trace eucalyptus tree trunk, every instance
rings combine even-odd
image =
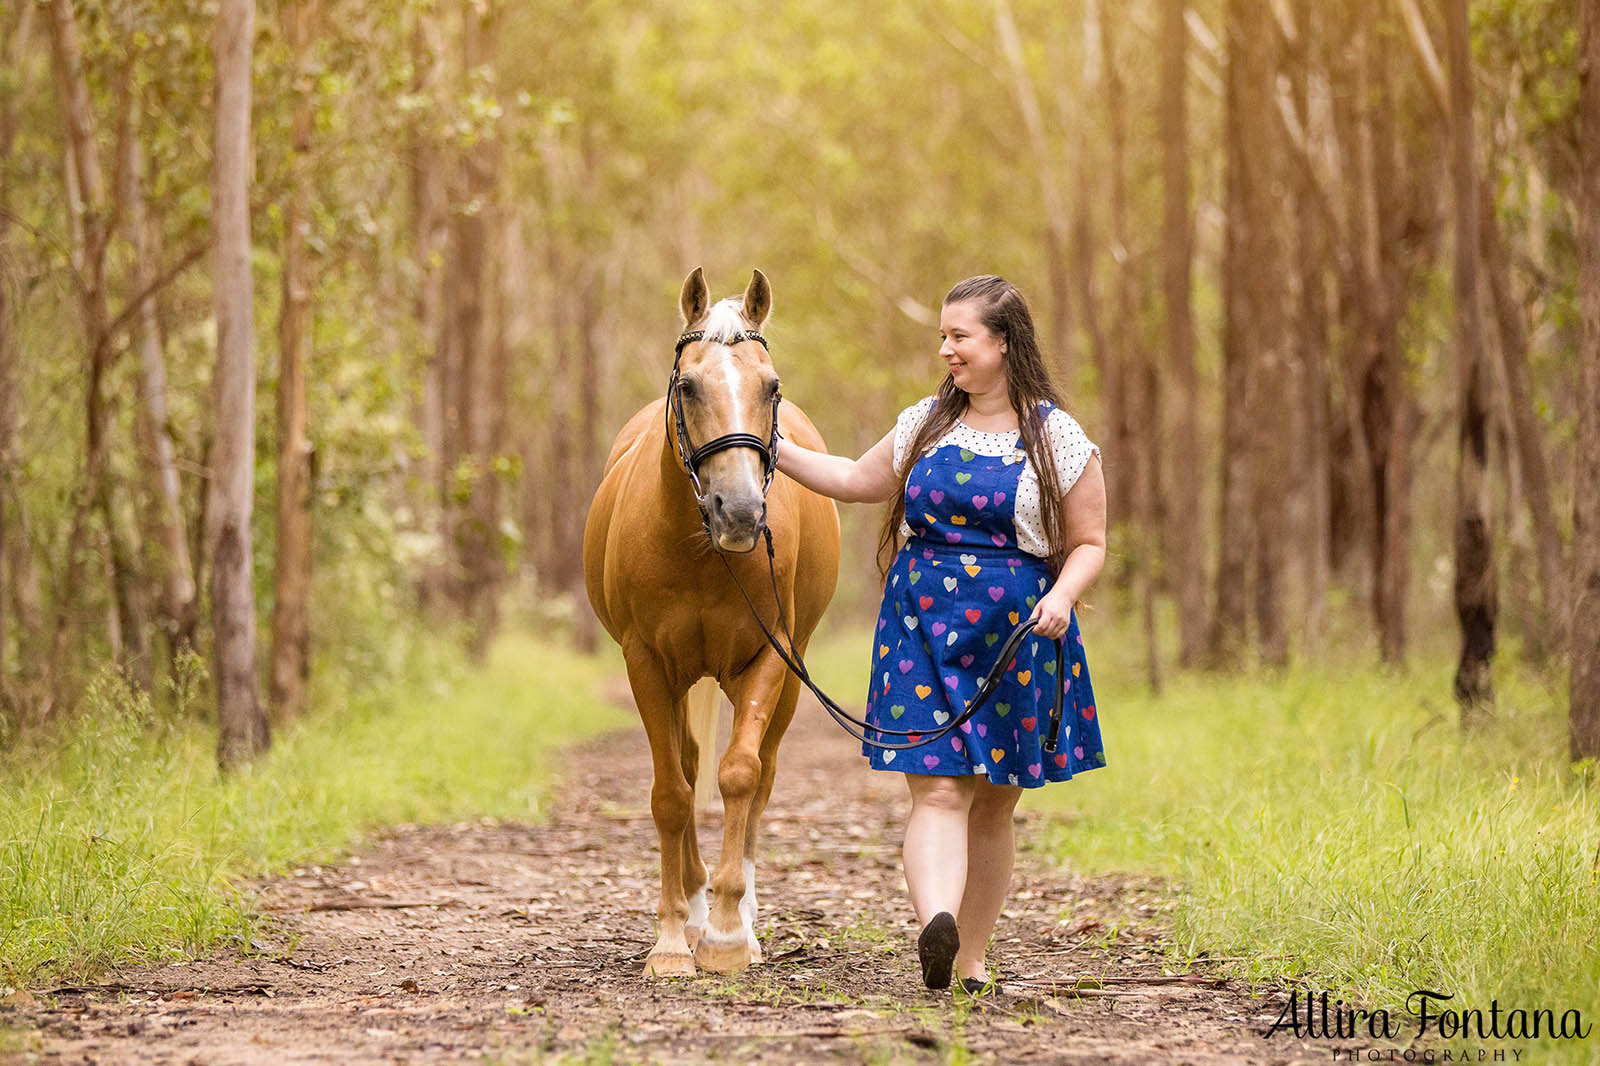
[[[1179,662],[1186,667],[1195,665],[1203,651],[1206,618],[1201,503],[1202,472],[1197,421],[1198,395],[1191,296],[1193,251],[1193,224],[1190,206],[1189,155],[1186,97],[1186,56],[1188,32],[1185,22],[1185,0],[1162,0],[1160,129],[1164,193],[1163,248],[1167,369],[1175,399],[1171,435],[1166,450],[1171,462],[1171,498],[1165,539],[1166,576],[1177,600],[1179,620]]]
[[[1097,10],[1109,157],[1106,178],[1110,200],[1110,242],[1113,262],[1112,327],[1108,335],[1101,386],[1105,428],[1117,473],[1107,481],[1108,506],[1111,520],[1129,530],[1137,530],[1146,518],[1137,509],[1144,452],[1133,430],[1132,397],[1137,377],[1135,365],[1138,343],[1132,291],[1132,264],[1128,262],[1126,175],[1127,121],[1124,84],[1116,52],[1116,18],[1126,14],[1122,4],[1100,3]]]
[[[214,309],[217,327],[217,359],[213,383],[216,427],[212,451],[207,513],[211,563],[210,589],[215,648],[215,681],[218,704],[218,761],[225,771],[264,753],[270,745],[269,725],[259,698],[251,530],[253,503],[255,350],[249,205],[251,70],[254,18],[254,0],[220,0],[213,41],[215,84],[212,199]]]
[[[453,401],[462,460],[466,467],[465,505],[457,507],[453,543],[456,553],[460,606],[472,626],[471,646],[475,654],[485,654],[496,624],[497,567],[496,550],[498,531],[495,497],[489,485],[491,457],[488,438],[487,381],[491,356],[485,309],[486,287],[491,277],[488,260],[492,217],[497,209],[498,149],[492,137],[484,137],[460,153],[460,197],[453,223],[453,339],[457,354]],[[462,5],[464,82],[492,65],[496,14],[494,5],[468,0]]]
[[[1575,460],[1574,537],[1569,601],[1573,606],[1570,640],[1571,672],[1569,684],[1569,747],[1572,760],[1600,758],[1600,493],[1595,487],[1600,484],[1600,0],[1581,0],[1579,135],[1581,161],[1578,198],[1578,229],[1580,340],[1579,428]]]
[[[1292,182],[1295,237],[1294,287],[1297,300],[1292,331],[1294,399],[1298,412],[1294,436],[1295,522],[1291,538],[1302,599],[1303,628],[1308,637],[1317,637],[1324,631],[1330,554],[1331,427],[1328,334],[1327,278],[1330,240],[1339,240],[1326,221],[1336,217],[1331,204],[1321,203],[1322,193],[1307,169],[1296,169]],[[1303,137],[1310,142],[1321,118],[1313,115],[1310,98],[1314,64],[1320,59],[1322,5],[1314,0],[1299,0],[1294,9],[1297,31],[1291,53],[1285,56],[1294,111]]]
[[[310,62],[318,0],[293,0],[283,9],[284,33],[294,71],[294,100],[290,126],[291,178],[284,210],[282,298],[279,323],[280,361],[276,400],[278,446],[277,479],[277,520],[270,701],[275,719],[281,723],[298,717],[305,711],[310,670],[311,504],[312,450],[307,431],[307,388],[311,291],[314,285],[307,254],[305,229],[310,225],[307,166],[313,130],[314,82]]]
[[[1477,250],[1497,328],[1499,360],[1504,376],[1515,463],[1526,490],[1526,508],[1534,527],[1541,604],[1526,650],[1536,660],[1544,657],[1555,640],[1563,614],[1564,593],[1560,537],[1556,527],[1548,469],[1530,381],[1527,331],[1524,321],[1525,311],[1513,293],[1511,264],[1494,207],[1494,179],[1473,159],[1479,234]],[[1443,118],[1448,122],[1452,114],[1451,91],[1417,0],[1399,0],[1399,6],[1422,76]],[[1496,143],[1490,152],[1498,157],[1502,146]],[[1538,222],[1529,224],[1530,233],[1540,231]]]
[[[1061,369],[1063,382],[1069,381],[1070,367],[1066,358],[1071,330],[1069,266],[1071,219],[1063,194],[1064,183],[1047,135],[1036,86],[1026,69],[1020,35],[1008,0],[994,0],[996,34],[1005,60],[1013,94],[1028,141],[1032,164],[1029,168],[1036,177],[1045,227],[1045,254],[1050,296],[1050,331],[1045,351],[1058,351],[1057,364]]]
[[[1262,5],[1245,0],[1230,0],[1226,11],[1228,44],[1225,97],[1226,209],[1222,271],[1224,305],[1222,347],[1223,369],[1223,435],[1216,588],[1206,656],[1213,667],[1236,664],[1247,640],[1249,562],[1253,554],[1251,434],[1250,427],[1252,369],[1248,349],[1247,258],[1249,218],[1244,190],[1252,161],[1243,151],[1253,125],[1261,116],[1250,114],[1243,37],[1261,29],[1251,23]]]
[[[1479,182],[1480,249],[1499,340],[1498,348],[1507,386],[1513,449],[1525,493],[1524,500],[1533,524],[1535,555],[1541,593],[1539,617],[1531,638],[1536,650],[1548,651],[1559,640],[1565,595],[1562,553],[1542,432],[1538,423],[1529,368],[1529,345],[1523,309],[1512,292],[1510,262],[1494,213],[1489,184]]]
[[[1357,13],[1353,20],[1354,76],[1353,167],[1351,181],[1357,202],[1352,230],[1358,246],[1359,331],[1354,391],[1365,442],[1372,502],[1372,609],[1382,659],[1394,665],[1403,661],[1407,642],[1405,600],[1409,579],[1411,455],[1414,413],[1405,377],[1398,329],[1406,280],[1398,259],[1400,198],[1396,137],[1396,100],[1387,38]]]
[[[1454,299],[1454,337],[1457,359],[1459,418],[1456,516],[1454,524],[1455,573],[1454,596],[1463,645],[1453,685],[1464,727],[1493,701],[1490,665],[1495,645],[1496,593],[1490,524],[1487,457],[1489,418],[1487,399],[1489,377],[1478,297],[1478,188],[1474,141],[1467,0],[1446,0],[1444,7],[1447,33],[1451,129],[1451,164],[1455,214]]]
[[[56,708],[64,701],[69,674],[67,652],[85,586],[84,557],[91,513],[98,509],[107,523],[105,532],[112,545],[114,567],[122,566],[107,484],[106,413],[103,386],[112,352],[108,342],[109,316],[106,291],[106,252],[110,206],[95,137],[93,112],[72,0],[49,0],[44,4],[51,42],[53,72],[67,136],[66,198],[72,236],[72,262],[77,276],[87,355],[84,407],[86,445],[83,477],[74,504],[57,598],[48,669],[51,694],[46,708]],[[121,601],[125,585],[114,578],[111,592]]]
[[[421,525],[446,544],[445,505],[447,457],[446,396],[449,381],[445,299],[445,273],[441,268],[448,250],[449,232],[444,174],[444,154],[432,124],[435,107],[419,108],[410,126],[408,146],[411,206],[412,254],[417,266],[413,312],[423,347],[427,354],[417,418],[424,449],[422,462]],[[437,103],[443,67],[441,35],[434,10],[420,7],[413,9],[412,45],[413,79],[410,90],[420,98]],[[440,552],[424,562],[418,578],[419,599],[425,612],[444,611],[450,598],[451,587],[448,553]]]
[[[12,505],[20,483],[15,471],[19,465],[16,394],[19,349],[15,337],[16,310],[10,298],[16,281],[11,274],[12,259],[9,246],[13,176],[11,149],[17,128],[16,109],[18,91],[0,92],[0,743],[17,718],[20,696],[13,685],[28,657],[22,634],[18,632],[18,669],[14,671],[8,664],[7,648],[10,642],[9,608],[16,600],[14,590],[20,576],[12,555],[31,557],[31,548],[21,553],[14,546],[23,544],[22,531],[13,532]],[[17,58],[27,38],[34,4],[16,5],[5,14],[4,39],[0,44],[0,68],[18,71]]]
[[[134,318],[134,343],[139,357],[139,397],[135,417],[144,483],[146,542],[161,591],[160,619],[172,657],[184,645],[193,643],[197,606],[197,590],[187,538],[174,451],[168,431],[167,376],[154,291],[160,252],[159,228],[148,215],[144,198],[145,174],[143,153],[137,132],[136,103],[132,134],[127,138],[123,174],[127,230],[133,250],[132,283],[136,294],[144,294]]]
[[[1240,165],[1239,207],[1243,223],[1240,247],[1242,288],[1240,342],[1253,377],[1247,396],[1252,473],[1250,491],[1254,547],[1253,609],[1262,658],[1275,666],[1287,662],[1288,641],[1285,605],[1289,528],[1287,500],[1301,487],[1286,483],[1292,461],[1280,409],[1290,391],[1284,278],[1289,267],[1279,235],[1288,228],[1277,189],[1284,183],[1284,154],[1276,123],[1258,121],[1276,106],[1277,40],[1272,13],[1266,0],[1240,0],[1230,6],[1230,67],[1237,67],[1238,103],[1243,121],[1238,124]]]
[[[1093,222],[1096,189],[1094,175],[1098,162],[1094,150],[1095,142],[1089,135],[1089,122],[1080,119],[1076,124],[1075,158],[1076,162],[1076,199],[1072,231],[1073,273],[1089,358],[1102,384],[1102,390],[1111,370],[1109,348],[1101,318],[1094,277],[1097,238]],[[1088,0],[1082,22],[1085,40],[1085,57],[1081,67],[1079,101],[1085,107],[1100,94],[1100,50],[1096,42],[1098,37],[1097,0]],[[1111,425],[1106,422],[1098,435],[1106,446],[1108,469],[1117,470],[1124,458],[1113,451],[1110,442]],[[1128,516],[1111,508],[1108,515],[1109,522],[1123,520]]]

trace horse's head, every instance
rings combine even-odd
[[[754,548],[765,518],[765,492],[773,470],[779,380],[759,331],[770,313],[771,293],[767,278],[757,269],[742,297],[731,297],[711,306],[704,274],[698,266],[686,279],[679,300],[685,328],[668,397],[668,430],[688,471],[714,544],[724,551],[747,552]]]

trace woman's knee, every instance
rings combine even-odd
[[[1022,793],[1022,788],[983,781],[977,784],[970,803],[970,815],[973,820],[991,824],[1009,824]]]
[[[914,808],[927,808],[966,813],[972,809],[976,781],[972,778],[944,776],[906,774],[907,782],[911,792]]]

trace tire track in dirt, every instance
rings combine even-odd
[[[386,828],[342,865],[301,870],[256,885],[265,920],[250,955],[223,955],[181,965],[126,970],[96,987],[44,991],[10,1010],[9,1022],[27,1027],[14,1058],[23,1063],[241,1066],[294,1063],[557,1062],[946,1062],[965,1053],[977,1061],[1032,1063],[1280,1064],[1327,1061],[1328,1048],[1258,1035],[1279,1014],[1282,998],[1259,999],[1212,971],[1169,975],[1162,949],[1171,888],[1155,878],[1076,876],[1026,848],[1042,827],[1040,815],[1021,815],[1017,877],[990,958],[1008,993],[993,1004],[921,988],[914,954],[915,925],[897,859],[906,801],[899,776],[867,771],[855,746],[807,698],[784,742],[758,863],[759,929],[767,961],[736,977],[653,982],[640,974],[653,938],[658,873],[656,836],[648,814],[649,759],[642,730],[636,729],[568,750],[547,825],[483,822]],[[698,819],[708,864],[720,852],[721,811],[713,808]]]

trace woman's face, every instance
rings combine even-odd
[[[969,394],[990,392],[1005,385],[1004,357],[1007,343],[984,325],[978,305],[970,300],[943,305],[941,313],[940,330],[942,341],[939,352],[951,373],[954,384]]]

